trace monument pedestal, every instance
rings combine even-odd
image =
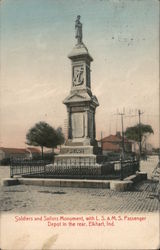
[[[92,153],[94,152],[94,147],[92,146],[63,146],[62,148],[61,146],[60,154],[56,156],[55,157],[54,166],[55,170],[60,171],[60,173],[66,175],[64,174],[73,175],[71,174],[77,175],[81,175],[85,176],[90,175],[97,175],[97,176],[101,175],[101,165],[97,164],[96,155]]]
[[[65,146],[61,147],[60,153],[59,155],[55,157],[55,163],[58,164],[64,164],[68,165],[73,163],[77,165],[75,166],[82,165],[86,165],[88,164],[89,166],[97,164],[96,163],[96,156],[94,153],[94,147],[92,146]]]
[[[61,165],[66,164],[67,166],[71,164],[71,165],[75,164],[76,166],[80,166],[85,165],[92,166],[96,165],[96,156],[97,155],[93,154],[94,148],[93,146],[64,146],[62,147],[61,148],[60,153],[59,155],[55,157],[55,162],[54,164],[58,165],[63,164]]]

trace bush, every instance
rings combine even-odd
[[[5,166],[10,165],[10,158],[5,158],[0,161],[0,165],[4,165]]]
[[[44,153],[43,158],[43,160],[45,160],[53,162],[54,160],[54,154],[52,153]],[[40,155],[34,155],[33,158],[33,160],[42,160],[42,156]]]

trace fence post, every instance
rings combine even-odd
[[[12,166],[13,162],[12,163],[12,158],[10,158],[10,177],[13,178],[13,170]]]
[[[135,172],[135,168],[134,159],[132,157],[132,164],[131,162],[132,172],[132,176]]]
[[[82,176],[81,163],[81,158],[79,158],[79,162],[80,170],[80,176]]]
[[[46,164],[44,160],[43,164],[44,168],[44,173],[46,173]]]
[[[121,168],[120,175],[120,180],[123,180],[123,167],[122,156],[120,156],[120,164]]]

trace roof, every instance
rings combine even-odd
[[[0,150],[4,151],[6,153],[22,153],[22,154],[26,153],[26,149],[18,148],[10,148],[0,147]]]
[[[36,148],[30,148],[32,147],[26,148],[10,148],[0,147],[0,151],[1,150],[6,153],[15,154],[25,154],[29,152],[34,153],[40,153],[40,150]]]
[[[108,151],[116,151],[116,152],[120,151],[120,146],[118,145],[116,145],[112,143],[107,142],[103,142],[102,145],[102,149]]]
[[[122,140],[122,136],[113,135],[109,135],[109,136],[103,138],[102,141],[103,142],[121,142]],[[128,139],[124,138],[124,142],[129,142]]]

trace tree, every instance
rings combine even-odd
[[[63,144],[65,139],[64,138],[63,131],[62,133],[62,128],[60,127],[58,127],[56,131],[56,137],[57,145],[59,145]]]
[[[62,130],[59,126],[57,129],[55,129],[45,122],[40,121],[40,122],[35,124],[28,132],[26,135],[26,144],[35,146],[39,146],[41,147],[42,155],[42,160],[43,158],[43,151],[44,147],[51,148],[56,148],[58,144],[59,145],[60,145],[64,143],[64,136],[62,132]]]
[[[149,125],[141,124],[137,124],[137,125],[130,127],[127,128],[125,132],[125,137],[126,135],[127,139],[136,141],[140,147],[139,143],[140,145],[140,139],[141,137],[142,144],[143,146],[143,144],[149,135],[154,133],[154,132],[151,126]]]

